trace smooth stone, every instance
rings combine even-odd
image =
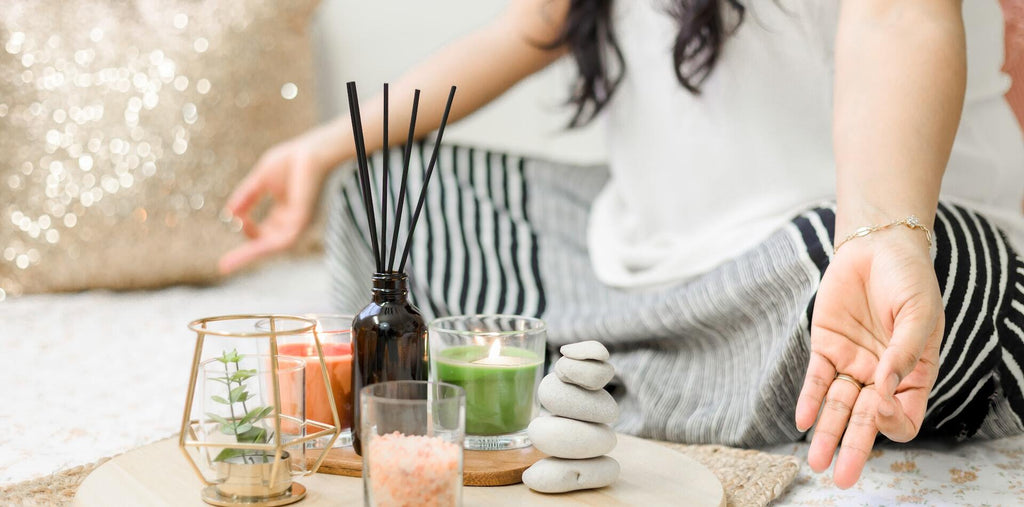
[[[607,456],[581,460],[554,458],[543,458],[524,471],[522,478],[524,484],[534,491],[545,493],[561,493],[585,489],[590,489],[604,487],[610,485],[618,478],[620,471],[620,464],[614,459]]]
[[[619,408],[613,397],[604,389],[590,390],[562,382],[554,372],[544,377],[538,388],[538,398],[543,407],[555,415],[561,416],[582,421],[597,423],[612,423],[616,421],[619,415]]]
[[[606,347],[599,342],[592,340],[565,345],[560,348],[560,351],[563,356],[579,360],[585,360],[589,359],[601,361],[605,361],[609,359],[610,355]]]
[[[617,438],[613,430],[607,424],[597,424],[555,416],[542,416],[534,419],[527,429],[528,435],[535,448],[548,455],[561,458],[576,459],[592,458],[606,454],[614,448],[617,442]]]
[[[594,360],[579,360],[566,357],[562,357],[554,364],[554,371],[559,379],[563,382],[573,384],[589,390],[597,390],[602,388],[614,377],[615,371],[614,366],[608,363]]]

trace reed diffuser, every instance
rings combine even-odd
[[[384,155],[380,212],[381,226],[378,237],[368,164],[355,82],[349,82],[347,88],[361,191],[376,268],[373,278],[372,301],[355,316],[352,326],[352,415],[353,447],[356,453],[362,455],[359,393],[364,386],[387,381],[428,379],[429,349],[427,345],[427,326],[420,312],[408,299],[408,279],[405,268],[414,231],[426,197],[427,188],[433,171],[456,89],[451,88],[417,202],[408,227],[408,233],[397,270],[395,264],[400,224],[406,199],[408,174],[414,137],[420,90],[415,90],[409,129],[403,155],[403,165],[395,217],[393,221],[390,252],[388,248],[387,194],[389,173],[389,157]],[[383,148],[388,149],[389,94],[388,85],[384,83],[383,98]]]

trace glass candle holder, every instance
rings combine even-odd
[[[539,411],[536,390],[542,377],[546,343],[546,324],[539,319],[507,315],[450,316],[435,320],[429,326],[429,341],[431,349],[431,381],[455,384],[466,391],[466,431],[465,448],[473,450],[500,450],[528,447],[531,443],[525,430]]]
[[[326,457],[327,449],[337,437],[337,425],[308,420],[306,416],[305,391],[308,381],[307,360],[278,354],[278,340],[288,336],[312,333],[316,322],[306,318],[283,315],[250,315],[210,316],[190,322],[189,328],[197,334],[178,445],[203,484],[201,498],[212,505],[283,505],[301,500],[306,493],[304,487],[293,480],[293,476],[313,474]],[[330,389],[325,367],[320,368],[320,381],[324,389]],[[258,331],[256,322],[269,319],[269,330]]]
[[[363,446],[364,505],[369,506],[429,505],[443,507],[461,506],[463,478],[463,443],[465,435],[465,391],[454,385],[422,381],[390,381],[367,386],[361,390],[361,435]]]
[[[328,376],[330,383],[330,393],[321,380],[321,370],[313,333],[283,336],[278,339],[278,350],[281,355],[303,358],[306,362],[306,381],[305,394],[306,415],[309,420],[332,425],[333,418],[329,396],[333,396],[338,413],[340,433],[333,447],[341,447],[352,445],[352,383],[351,372],[352,366],[351,325],[354,317],[350,315],[318,314],[306,314],[302,316],[316,321],[315,332],[321,343]],[[260,320],[256,325],[259,330],[269,330],[269,320]]]
[[[238,471],[247,468],[257,474],[269,474],[270,466],[261,471],[245,465],[269,465],[274,461],[275,451],[247,449],[231,445],[271,442],[276,430],[274,418],[274,395],[270,357],[266,355],[242,354],[232,351],[202,363],[202,381],[200,394],[203,407],[198,426],[200,439],[212,445],[206,448],[208,464],[216,471],[222,495],[226,490],[239,497],[250,497],[258,495],[248,494],[246,481],[238,482]],[[305,446],[291,444],[304,436],[305,403],[304,396],[306,363],[298,358],[278,356],[278,377],[280,384],[280,435],[285,449],[282,458],[289,466],[279,468],[284,478],[291,474],[304,472],[305,458]],[[272,483],[281,488],[288,487],[287,481],[273,480],[268,476],[262,478],[262,482]],[[272,492],[271,496],[282,494],[282,490]]]

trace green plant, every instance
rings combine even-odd
[[[260,424],[261,420],[273,412],[273,406],[257,406],[250,409],[247,403],[252,397],[246,387],[246,382],[257,374],[256,369],[242,369],[240,363],[244,356],[234,350],[229,353],[225,351],[216,360],[224,364],[225,377],[215,377],[210,379],[227,385],[228,398],[218,395],[211,396],[212,401],[229,406],[230,418],[208,412],[207,416],[218,423],[220,433],[234,436],[237,443],[267,443],[271,435]],[[249,463],[264,462],[270,457],[265,451],[225,448],[215,457],[213,461],[225,461],[240,457]],[[240,405],[240,409],[236,412],[236,405]],[[233,364],[235,371],[230,371]]]

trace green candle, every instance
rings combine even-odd
[[[497,340],[492,347],[474,345],[453,347],[442,350],[435,362],[437,378],[441,381],[461,386],[466,391],[466,433],[472,435],[504,435],[524,430],[529,424],[533,415],[536,383],[543,360],[532,351],[515,347],[501,347]]]

